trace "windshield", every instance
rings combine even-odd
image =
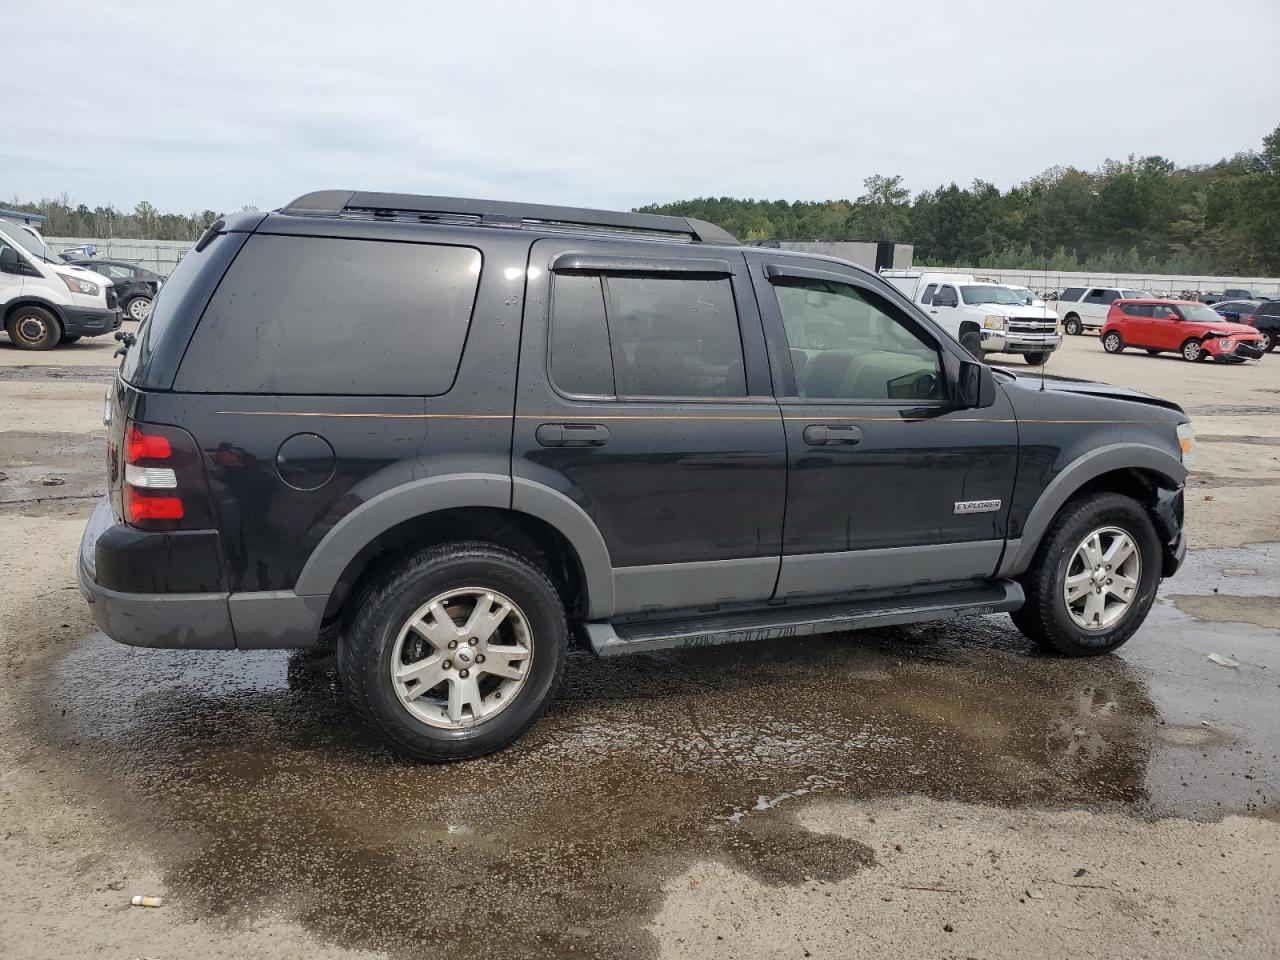
[[[965,304],[981,304],[1020,305],[1024,303],[1023,299],[1012,290],[1006,287],[994,285],[965,285],[960,288]]]
[[[1177,309],[1186,320],[1210,323],[1219,323],[1223,320],[1214,310],[1207,306],[1200,304],[1180,304]]]
[[[46,262],[62,264],[60,260],[55,260],[52,251],[37,237],[20,225],[12,225],[6,224],[5,234],[35,257]]]

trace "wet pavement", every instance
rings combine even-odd
[[[389,753],[359,725],[341,697],[331,656],[280,652],[232,654],[134,650],[95,635],[50,664],[41,697],[29,704],[33,736],[74,776],[87,802],[106,811],[161,863],[171,904],[191,915],[244,924],[268,912],[294,918],[327,942],[415,957],[429,944],[434,955],[643,956],[654,948],[645,927],[663,898],[663,883],[697,860],[719,859],[772,886],[842,878],[877,867],[873,849],[859,840],[807,831],[792,816],[811,801],[922,797],[1025,808],[1104,810],[1141,818],[1217,819],[1231,812],[1275,817],[1280,809],[1280,633],[1245,623],[1200,623],[1162,597],[1138,636],[1114,656],[1075,662],[1038,655],[1002,617],[602,661],[575,652],[565,687],[548,716],[510,750],[484,759],[445,766],[419,766]],[[1165,586],[1183,597],[1233,596],[1246,611],[1274,606],[1280,576],[1280,547],[1264,545],[1192,554],[1187,571]],[[1220,667],[1207,654],[1230,656],[1240,666]]]

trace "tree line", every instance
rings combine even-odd
[[[795,201],[709,197],[641,207],[637,211],[690,216],[716,223],[745,241],[775,239],[885,239],[914,244],[916,262],[922,265],[1126,273],[1280,276],[1280,130],[1278,126],[1256,151],[1244,151],[1212,164],[1180,167],[1160,155],[1107,162],[1094,172],[1056,166],[1006,191],[980,179],[964,189],[953,182],[912,196],[900,176],[874,175],[863,181],[863,193],[853,200]],[[65,196],[32,203],[13,199],[7,206],[47,217],[42,231],[49,236],[195,241],[221,214],[211,210],[188,214],[162,213],[145,200],[129,212],[74,203]]]
[[[867,178],[857,199],[794,202],[710,197],[640,207],[637,211],[694,217],[716,223],[743,240],[792,239],[891,240],[913,244],[917,265],[1127,273],[1280,276],[1280,126],[1264,139],[1261,150],[1241,152],[1212,164],[1179,167],[1160,155],[1107,162],[1094,172],[1057,166],[1005,191],[981,179],[964,189],[953,182],[912,196],[899,176],[878,175]]]

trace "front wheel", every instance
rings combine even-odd
[[[1114,354],[1118,354],[1124,350],[1124,344],[1123,339],[1119,333],[1115,331],[1109,331],[1103,338],[1103,347],[1106,352]]]
[[[343,683],[356,709],[375,731],[401,751],[419,760],[443,761],[475,757],[505,747],[526,731],[545,711],[560,684],[565,667],[568,633],[563,605],[552,583],[539,569],[511,551],[486,543],[469,541],[427,548],[387,571],[361,593],[352,622],[340,640],[338,663]]]
[[[1264,352],[1271,352],[1276,346],[1277,342],[1277,338],[1274,332],[1270,331],[1260,331],[1262,339],[1262,348]]]
[[[1049,355],[1047,352],[1036,352],[1034,353],[1028,353],[1023,355],[1026,363],[1033,366],[1038,366],[1044,363]]]
[[[138,296],[131,299],[125,306],[125,311],[131,320],[140,322],[144,320],[150,312],[152,301],[150,297],[144,296]]]
[[[976,331],[969,331],[962,334],[959,339],[960,345],[976,359],[982,360],[981,334]]]
[[[62,336],[62,329],[58,320],[48,311],[38,306],[30,305],[17,308],[6,321],[6,331],[14,345],[21,349],[41,351],[52,349],[58,345]]]
[[[1070,315],[1065,319],[1064,326],[1064,330],[1068,335],[1077,336],[1082,334],[1083,330],[1082,324],[1078,316],[1074,315]]]
[[[1063,510],[1046,533],[1026,574],[1021,579],[1027,603],[1010,616],[1020,631],[1043,648],[1071,657],[1100,655],[1117,649],[1138,630],[1152,605],[1159,581],[1161,563],[1159,539],[1145,508],[1130,497],[1105,492],[1072,502]]]
[[[1181,348],[1181,354],[1184,360],[1191,362],[1196,362],[1202,360],[1206,355],[1202,345],[1199,340],[1192,339],[1185,342]]]

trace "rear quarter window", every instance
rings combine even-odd
[[[1064,301],[1069,301],[1074,302],[1079,300],[1084,292],[1084,288],[1067,288],[1061,295],[1060,299]]]
[[[481,268],[481,254],[475,248],[385,241],[266,235],[250,236],[211,299],[186,351],[173,388],[190,392],[264,394],[439,395],[450,390],[458,368],[469,325]],[[163,289],[160,301],[168,294],[172,278]]]

